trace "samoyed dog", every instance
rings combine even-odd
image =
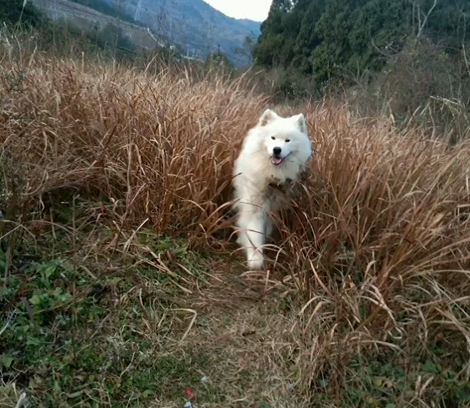
[[[235,192],[235,202],[234,207],[237,212],[238,244],[245,250],[249,269],[262,269],[264,263],[263,248],[267,237],[272,233],[273,225],[270,214],[282,207],[284,194],[280,194],[279,190],[289,192],[291,184],[297,180],[311,155],[311,144],[307,134],[307,124],[303,114],[285,118],[268,109],[264,112],[256,126],[250,130],[244,140],[241,152],[234,165],[234,176],[233,181]]]

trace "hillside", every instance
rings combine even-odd
[[[308,76],[318,89],[328,82],[356,78],[368,71],[380,71],[391,57],[399,53],[407,43],[412,43],[416,38],[426,39],[442,48],[447,55],[455,55],[470,38],[470,24],[467,17],[470,9],[470,0],[433,1],[429,0],[298,0],[293,2],[285,0],[274,0],[268,18],[262,25],[259,40],[254,50],[254,56],[258,64],[267,68],[279,68]]]
[[[243,42],[247,36],[258,38],[260,24],[251,20],[230,18],[212,7],[202,0],[130,0],[126,1],[116,0],[74,0],[77,2],[108,14],[114,14],[122,18],[124,16],[128,20],[148,26],[162,37],[179,45],[188,53],[204,57],[217,50],[219,46],[221,51],[237,64],[243,64],[247,62],[246,58],[239,55],[236,50],[242,46]]]
[[[389,115],[358,117],[350,104],[327,100],[315,105],[298,100],[296,107],[268,105],[282,115],[305,112],[315,153],[301,182],[294,184],[295,194],[289,211],[276,218],[277,234],[265,251],[269,258],[267,271],[248,271],[235,240],[229,206],[233,164],[245,134],[266,107],[266,96],[245,85],[244,78],[192,75],[192,70],[164,69],[157,60],[143,67],[84,53],[71,42],[63,55],[43,52],[29,32],[18,38],[0,28],[0,276],[0,407],[180,408],[191,405],[198,408],[327,408],[468,407],[470,402],[469,354],[470,232],[468,165],[470,145],[463,142],[450,149],[446,142],[426,138],[422,128],[411,126],[400,132]]]

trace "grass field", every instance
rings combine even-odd
[[[291,106],[272,106],[267,96],[257,94],[246,79],[229,80],[215,74],[197,75],[189,70],[127,68],[119,65],[93,63],[84,58],[70,59],[2,47],[0,70],[0,208],[2,212],[0,260],[0,407],[185,407],[189,387],[196,407],[296,408],[301,407],[465,407],[470,403],[469,361],[470,321],[469,143],[449,147],[443,134],[437,141],[415,126],[398,130],[389,117],[357,117],[346,103],[329,101]],[[271,260],[266,271],[247,271],[231,233],[231,169],[244,135],[268,105],[283,114],[303,112],[307,118],[314,151],[307,178],[298,184],[291,210],[279,217],[277,243],[268,253]]]

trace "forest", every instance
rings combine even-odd
[[[447,55],[454,57],[461,55],[462,47],[468,42],[470,34],[468,15],[470,1],[465,0],[274,0],[267,19],[262,25],[260,37],[252,52],[258,65],[268,68],[281,68],[287,72],[309,76],[317,88],[331,82],[340,82],[363,75],[367,71],[377,72],[383,69],[390,58],[400,53],[408,43],[424,38],[443,49]]]

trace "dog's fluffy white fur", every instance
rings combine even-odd
[[[270,213],[280,209],[281,201],[275,191],[269,186],[273,184],[284,185],[297,180],[311,154],[311,144],[307,134],[307,125],[303,114],[285,118],[268,109],[264,112],[256,126],[250,130],[244,140],[241,152],[235,163],[233,184],[235,189],[235,208],[237,212],[238,243],[245,250],[249,269],[261,269],[264,263],[263,248],[267,238],[272,232],[273,226]]]

